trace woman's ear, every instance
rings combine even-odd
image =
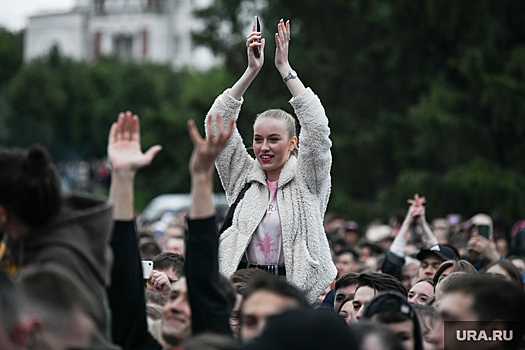
[[[297,138],[295,135],[290,141],[289,150],[290,152],[296,147],[297,143]]]

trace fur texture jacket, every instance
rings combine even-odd
[[[281,171],[278,183],[277,199],[282,230],[283,249],[287,281],[292,283],[305,293],[310,302],[314,302],[336,277],[337,271],[332,261],[327,238],[322,225],[330,194],[331,184],[330,172],[332,160],[331,151],[330,131],[324,109],[318,97],[309,88],[300,95],[290,100],[301,126],[299,137],[299,153],[297,158],[291,155]],[[220,272],[229,277],[235,272],[257,227],[266,213],[269,200],[269,191],[267,186],[265,173],[257,161],[250,156],[236,127],[215,164],[228,200],[231,206],[247,181],[252,184],[238,205],[234,214],[232,226],[221,235],[219,249],[219,264]],[[243,100],[239,101],[230,96],[227,90],[215,100],[207,116],[221,115],[225,125],[232,119],[238,117]]]

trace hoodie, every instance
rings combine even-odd
[[[16,265],[21,268],[36,264],[40,266],[44,264],[58,264],[72,272],[82,283],[90,298],[92,317],[100,334],[106,335],[108,324],[108,316],[105,304],[107,300],[106,289],[110,283],[110,275],[112,260],[112,252],[110,248],[110,242],[112,230],[112,205],[107,201],[91,197],[75,195],[71,195],[64,198],[64,204],[60,213],[49,223],[41,228],[32,230],[20,238],[10,242],[9,249]],[[105,341],[99,337],[97,348],[113,348],[114,346],[109,343],[102,345]]]

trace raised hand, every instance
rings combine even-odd
[[[255,22],[252,27],[252,31],[247,37],[246,43],[248,55],[248,68],[257,72],[262,68],[264,61],[264,55],[265,39],[261,37],[261,33],[256,31],[256,27]],[[256,57],[254,51],[255,48],[257,48],[259,52],[259,57]]]
[[[418,220],[418,221],[425,217],[425,207],[422,205],[427,202],[426,201],[425,197],[421,197],[420,198],[418,194],[415,194],[414,199],[410,199],[406,201],[410,204],[411,204],[408,211],[407,216],[407,220],[413,221],[414,220]]]
[[[468,242],[467,248],[471,257],[474,261],[479,259],[481,254],[482,255],[491,261],[495,261],[500,259],[500,255],[496,247],[495,243],[488,239],[482,236],[477,235],[473,235]]]
[[[150,164],[156,155],[162,148],[160,145],[153,146],[144,153],[142,151],[140,141],[140,125],[138,116],[128,112],[119,114],[118,121],[112,124],[109,135],[107,151],[109,160],[114,172],[125,171],[129,171],[134,172]]]
[[[217,114],[216,118],[217,132],[205,139],[201,137],[197,129],[193,120],[189,120],[188,125],[189,133],[194,146],[193,152],[191,156],[189,168],[192,176],[201,175],[199,174],[211,175],[214,167],[214,162],[217,157],[224,147],[232,132],[235,121],[234,119],[231,120],[226,130],[224,130],[221,116]],[[214,130],[212,123],[212,116],[207,116],[208,130]]]
[[[290,24],[289,20],[286,23],[281,19],[278,25],[278,31],[275,35],[276,46],[275,61],[275,65],[277,69],[281,72],[281,70],[287,74],[291,67],[289,63],[288,57],[289,49],[289,43],[291,39]]]

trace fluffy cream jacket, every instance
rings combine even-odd
[[[310,302],[314,302],[336,277],[337,271],[332,261],[327,238],[323,226],[323,219],[329,199],[331,186],[331,142],[329,138],[330,131],[324,109],[318,97],[309,88],[300,95],[290,100],[301,126],[298,157],[291,156],[281,171],[278,184],[277,199],[282,229],[283,248],[287,280],[305,292]],[[269,192],[266,181],[266,177],[257,160],[250,156],[236,127],[232,135],[216,161],[216,166],[229,203],[233,203],[246,182],[253,183],[239,204],[234,214],[232,226],[221,235],[219,249],[219,271],[228,277],[235,272],[256,229],[266,212],[269,199]],[[237,119],[243,100],[239,101],[230,96],[227,90],[215,100],[208,114],[214,118],[217,114],[221,115],[225,126],[233,118]]]

